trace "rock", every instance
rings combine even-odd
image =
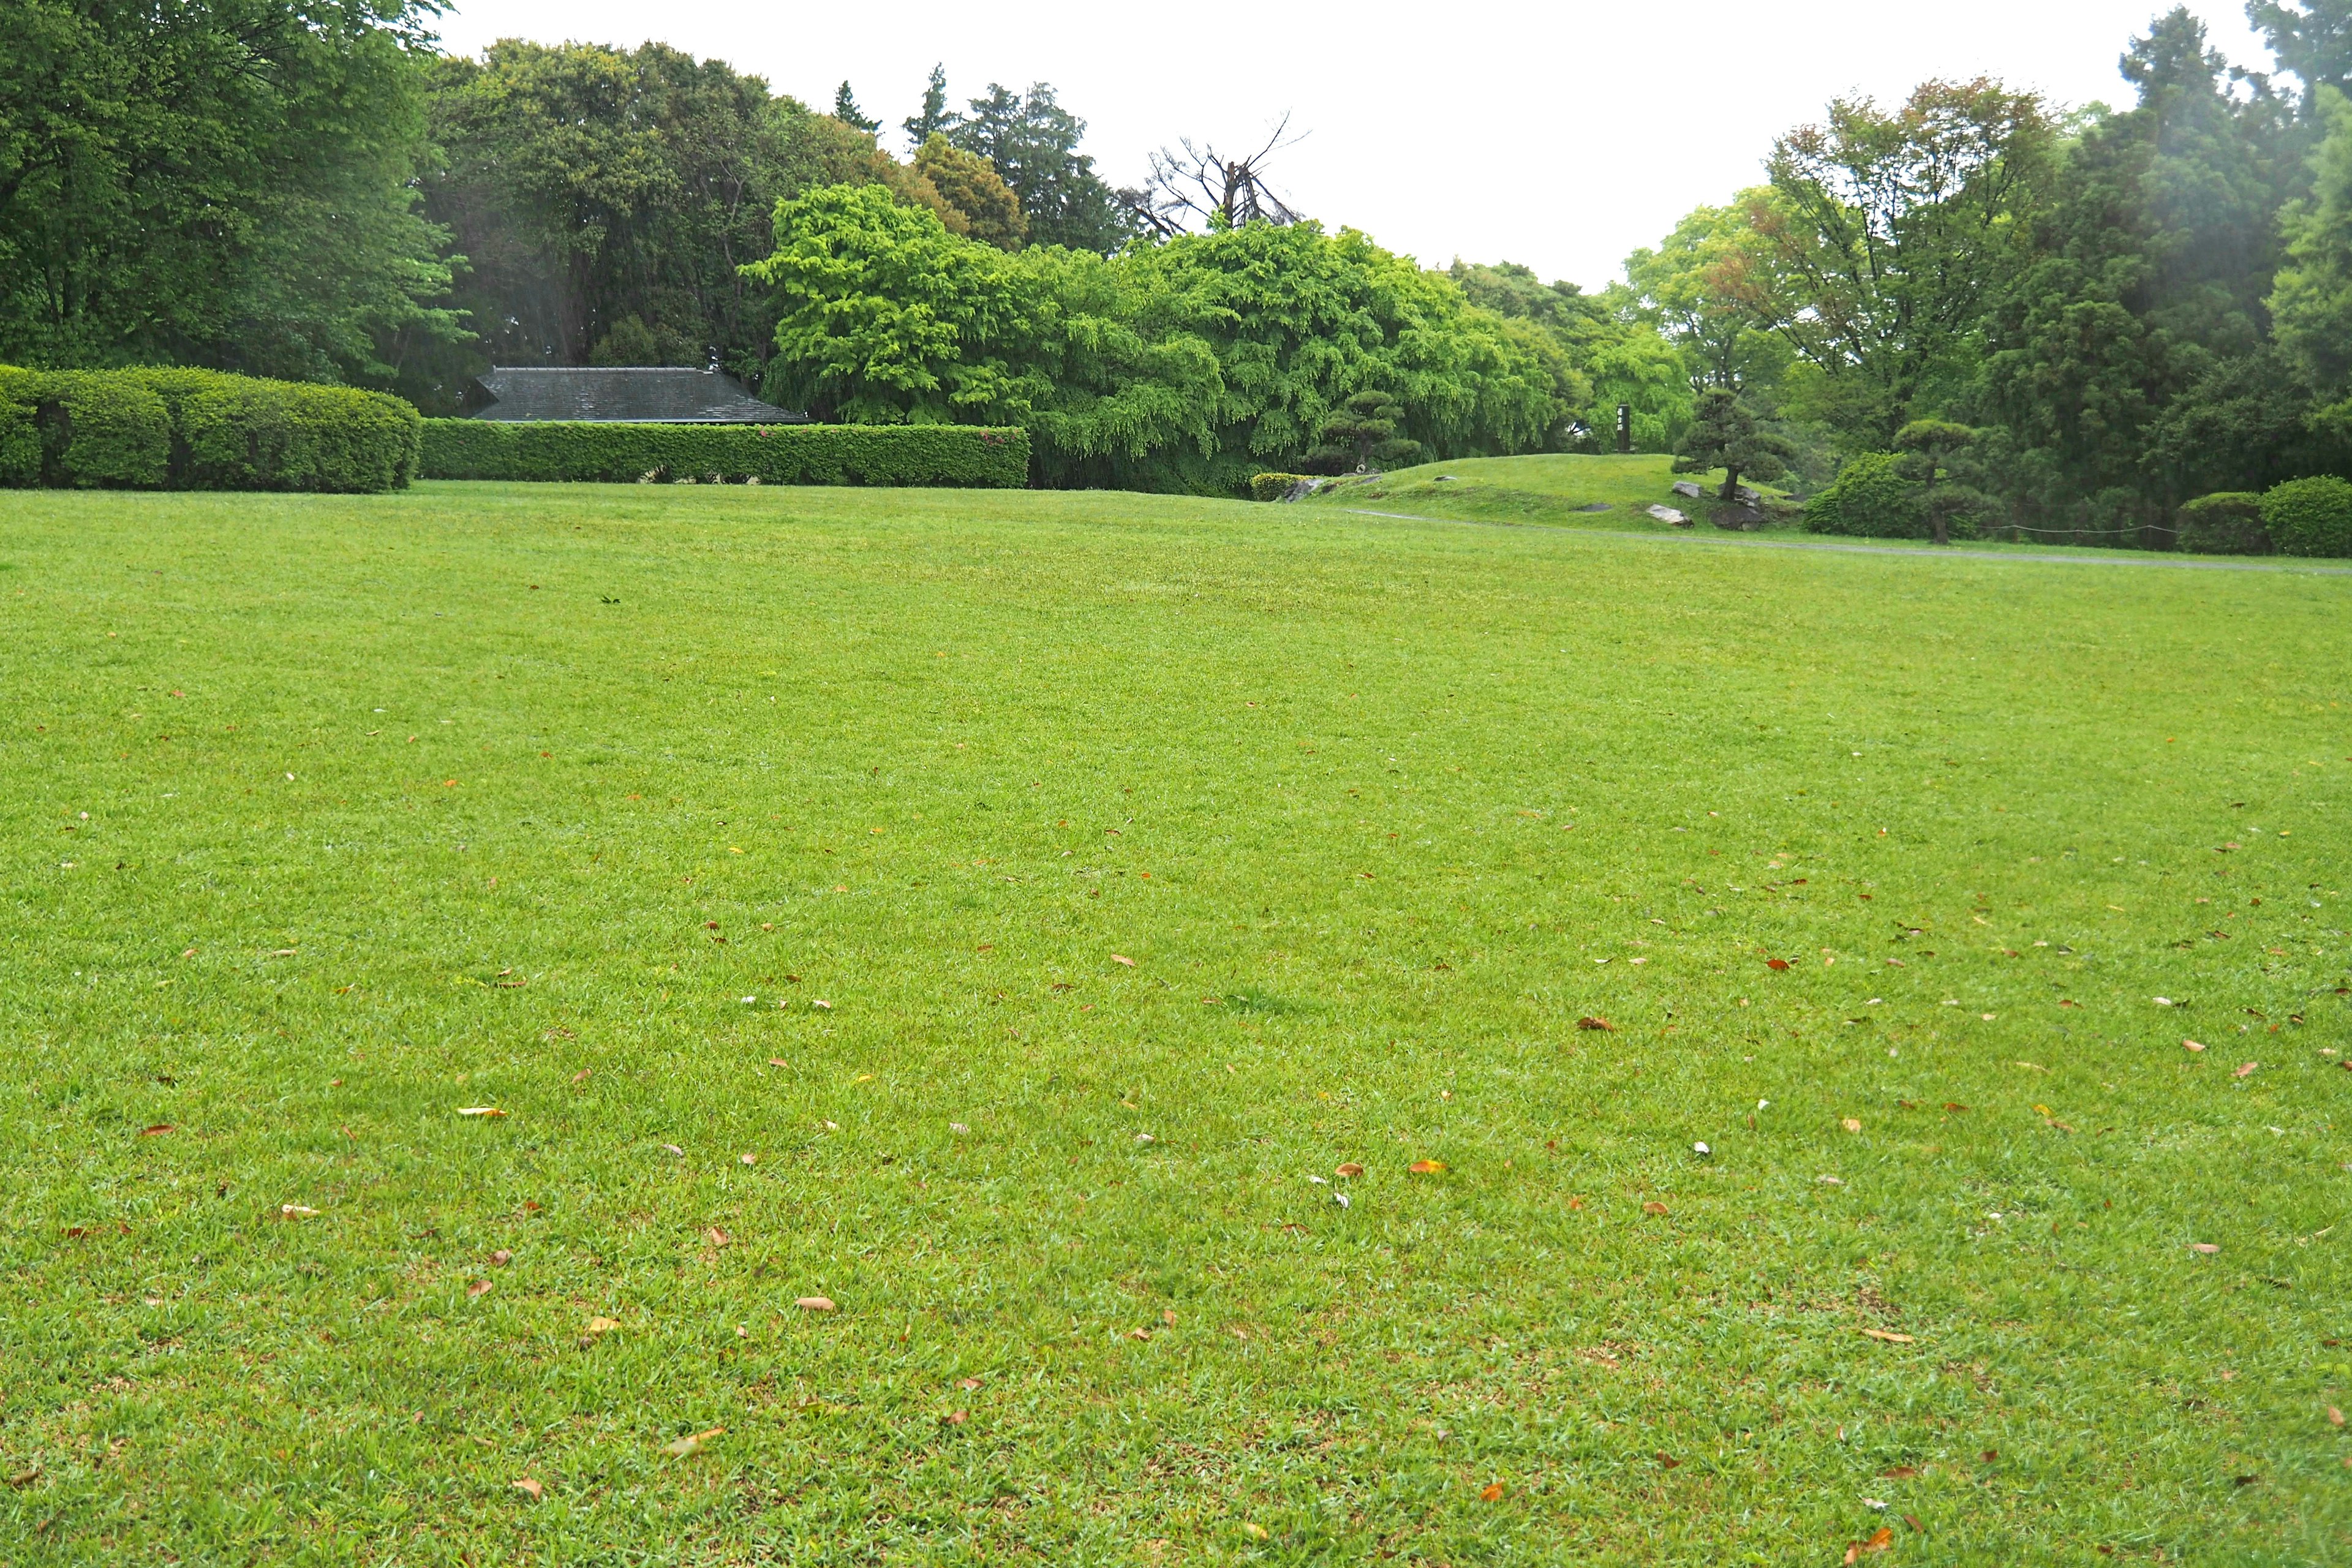
[[[1701,486],[1695,482],[1685,480],[1675,482],[1672,486],[1673,492],[1686,499],[1696,500],[1702,499],[1704,492]]]
[[[1296,502],[1313,495],[1328,483],[1328,479],[1302,479],[1291,486],[1279,500],[1285,502]]]
[[[1760,507],[1764,499],[1759,492],[1747,486],[1739,486],[1735,489],[1735,497],[1740,502],[1751,507]]]
[[[1662,505],[1654,504],[1646,509],[1647,515],[1658,521],[1677,527],[1691,527],[1691,520],[1680,510]]]
[[[1763,526],[1768,521],[1766,514],[1753,508],[1741,506],[1726,509],[1715,514],[1714,521],[1718,527],[1733,531],[1745,531]]]

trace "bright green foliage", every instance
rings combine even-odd
[[[1587,295],[1572,282],[1540,283],[1531,269],[1518,264],[1471,265],[1456,260],[1448,274],[1473,303],[1504,317],[1514,339],[1531,349],[1552,379],[1554,396],[1561,410],[1545,443],[1549,450],[1613,451],[1618,405],[1631,406],[1634,451],[1669,453],[1690,419],[1694,396],[1686,359],[1633,306],[1631,298]]]
[[[2309,201],[2289,211],[2284,221],[2287,258],[2269,303],[2279,345],[2326,405],[2322,416],[2343,431],[2352,432],[2352,101],[2333,88],[2321,88],[2316,94],[2327,133],[2313,162],[2316,186]]]
[[[2177,545],[2183,552],[2258,555],[2271,553],[2274,548],[2262,521],[2262,496],[2252,492],[2221,492],[2191,500],[2179,510]]]
[[[1386,391],[1369,389],[1353,394],[1323,421],[1319,433],[1323,444],[1310,451],[1302,466],[1315,474],[1361,471],[1375,466],[1402,466],[1412,462],[1419,452],[1419,442],[1397,437],[1406,412]]]
[[[1756,229],[1753,214],[1771,211],[1777,194],[1768,188],[1745,193],[1729,207],[1700,207],[1685,217],[1657,250],[1639,249],[1626,262],[1627,278],[1646,315],[1656,321],[1667,337],[1689,354],[1693,380],[1738,392],[1770,394],[1786,376],[1794,356],[1784,336],[1771,330],[1787,308],[1779,294],[1769,241]]]
[[[1556,412],[1543,366],[1443,277],[1425,273],[1354,233],[1261,224],[1140,247],[1110,259],[1063,247],[1034,247],[1013,257],[948,233],[934,218],[873,190],[825,189],[778,208],[778,250],[749,273],[775,289],[780,321],[768,394],[833,420],[1022,423],[1034,433],[1044,482],[1238,495],[1268,463],[1294,466],[1351,394],[1370,385],[1389,391],[1407,410],[1402,436],[1440,456],[1539,447]]]
[[[1020,488],[1029,478],[1030,441],[1026,431],[964,425],[831,426],[659,425],[433,419],[424,424],[421,472],[433,479],[614,483],[641,482],[988,488]]]
[[[2261,505],[2262,523],[2278,551],[2288,555],[2352,558],[2352,482],[2331,475],[2285,481],[2264,493]]]
[[[1914,538],[1925,535],[1925,515],[1916,484],[1903,474],[1897,456],[1890,453],[1864,453],[1847,461],[1835,481],[1806,500],[1803,512],[1804,526],[1813,532],[1881,538]]]
[[[777,206],[773,254],[745,268],[746,277],[773,290],[779,317],[765,391],[772,401],[805,409],[820,422],[1000,424],[1022,420],[1048,388],[1023,373],[1037,310],[1029,275],[1013,269],[995,248],[950,234],[933,213],[898,203],[884,188],[828,186]]]
[[[934,132],[918,150],[910,166],[915,174],[929,181],[944,201],[966,219],[964,232],[970,238],[1007,251],[1020,249],[1028,228],[1018,199],[985,159],[953,145],[944,134]]]
[[[38,373],[0,368],[0,483],[94,488],[295,490],[363,493],[403,488],[415,475],[420,422],[414,408],[398,398],[352,388],[279,382],[194,369]]]
[[[0,923],[1,1553],[13,1568],[1829,1568],[1885,1521],[1898,1544],[1856,1567],[2235,1568],[2340,1563],[2352,1502],[2328,1406],[2352,1410],[2345,1226],[2351,763],[2352,578],[1763,548],[1118,494],[432,484],[367,499],[45,492],[0,503],[0,771],[11,919]],[[1616,458],[1492,459],[1608,471]]]
[[[1111,254],[1134,238],[1134,227],[1108,184],[1095,171],[1092,156],[1078,152],[1086,122],[1062,107],[1049,83],[1034,83],[1025,96],[992,82],[985,95],[970,102],[970,112],[944,130],[955,145],[988,160],[1018,198],[1031,243]]]
[[[449,283],[436,229],[417,215],[412,183],[425,157],[417,72],[427,8],[410,0],[197,0],[161,6],[127,0],[11,0],[0,9],[0,358],[60,368],[173,361],[310,379],[387,380],[403,346],[449,339],[457,323],[434,303]]]
[[[1787,459],[1794,453],[1790,441],[1761,423],[1739,394],[1724,386],[1712,386],[1698,396],[1692,423],[1682,437],[1673,470],[1685,473],[1704,473],[1719,468],[1725,471],[1718,496],[1724,502],[1734,502],[1743,477],[1768,483],[1785,476]]]

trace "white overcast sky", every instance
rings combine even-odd
[[[610,0],[459,0],[440,23],[446,47],[469,53],[501,37],[633,45],[652,38],[763,75],[775,89],[823,108],[845,77],[866,111],[891,128],[915,110],[929,67],[941,61],[956,104],[997,80],[1017,89],[1045,79],[1089,126],[1086,148],[1114,184],[1139,182],[1149,149],[1185,134],[1239,150],[1286,110],[1307,137],[1270,166],[1274,183],[1302,210],[1333,226],[1347,223],[1424,262],[1510,259],[1593,288],[1614,277],[1631,249],[1656,242],[1683,213],[1754,182],[1773,135],[1816,115],[1831,96],[1858,91],[1894,100],[1922,79],[1991,74],[2071,103],[2131,100],[2115,62],[2161,8],[2158,0],[1605,0],[1311,4],[1211,0],[1152,6],[1066,0],[898,0],[889,5],[672,0],[656,6]],[[2190,0],[2234,61],[2271,68],[2237,0]]]

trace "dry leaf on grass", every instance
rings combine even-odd
[[[968,1411],[961,1409],[957,1409],[945,1415],[942,1419],[945,1424],[958,1426],[964,1424],[968,1419]]]
[[[976,1391],[982,1387],[982,1380],[976,1377],[968,1377],[958,1381],[957,1386],[968,1392]]]
[[[1444,1173],[1448,1167],[1442,1162],[1432,1159],[1423,1159],[1412,1163],[1407,1166],[1409,1173],[1424,1174]]]
[[[1667,1469],[1679,1468],[1681,1461],[1669,1456],[1666,1452],[1661,1450],[1656,1452],[1654,1458],[1661,1467]]]
[[[1866,1327],[1860,1330],[1861,1334],[1874,1340],[1890,1343],[1907,1344],[1916,1342],[1914,1336],[1885,1330]]]
[[[1363,1174],[1364,1167],[1360,1163],[1350,1162],[1342,1163],[1336,1168],[1336,1174],[1342,1177],[1355,1177]]]
[[[288,1203],[280,1205],[279,1215],[282,1219],[291,1220],[316,1217],[320,1212],[315,1208],[297,1204]]]
[[[783,1059],[772,1057],[768,1058],[767,1065],[780,1068],[788,1068],[789,1063]]]
[[[714,1248],[720,1248],[729,1246],[732,1239],[730,1236],[716,1226],[709,1228],[704,1234],[704,1239]]]
[[[1906,1465],[1892,1468],[1880,1473],[1881,1479],[1913,1479],[1922,1473],[1917,1468]]]
[[[1862,1129],[1862,1124],[1858,1119],[1851,1118],[1843,1119],[1842,1124],[1844,1130],[1850,1133],[1858,1133]]]
[[[537,1479],[526,1477],[510,1482],[512,1489],[524,1492],[534,1500],[539,1500],[543,1495],[543,1485]]]
[[[837,1310],[836,1304],[832,1299],[824,1296],[807,1296],[795,1299],[795,1307],[809,1311],[830,1313]]]
[[[2242,1079],[2252,1074],[2257,1069],[2259,1063],[2250,1061],[2242,1064],[2234,1070],[2233,1077]]]
[[[1481,1500],[1490,1502],[1500,1500],[1504,1497],[1506,1489],[1500,1482],[1490,1483],[1480,1489],[1479,1496]]]
[[[1123,966],[1131,968],[1136,967],[1136,961],[1129,957],[1119,954],[1114,953],[1110,955],[1112,961]]]
[[[1589,1031],[1613,1032],[1613,1026],[1604,1018],[1596,1016],[1580,1017],[1576,1026],[1580,1030]]]
[[[460,1108],[457,1112],[460,1117],[478,1118],[502,1118],[508,1114],[504,1110],[493,1106]]]
[[[2207,1047],[2203,1044],[2189,1038],[2184,1038],[2181,1043],[2184,1048],[2192,1053],[2202,1053]]]
[[[1789,961],[1778,958],[1772,958],[1766,961],[1768,967],[1777,972],[1788,970],[1790,966]]]
[[[9,1475],[6,1479],[11,1487],[20,1489],[28,1486],[42,1474],[42,1466],[38,1460],[35,1460],[26,1468]]]
[[[622,1326],[618,1321],[607,1317],[596,1316],[590,1319],[577,1342],[583,1350],[593,1348],[604,1334],[618,1329]]]
[[[2339,1407],[2333,1405],[2328,1405],[2326,1412],[2327,1419],[2332,1426],[2341,1427],[2346,1425],[2346,1418]]]
[[[693,1435],[681,1436],[664,1446],[662,1451],[673,1457],[684,1458],[692,1455],[707,1443],[724,1434],[725,1427],[715,1427]]]
[[[141,1130],[140,1137],[151,1137],[171,1132],[177,1130],[175,1124],[161,1123],[145,1127]]]
[[[1865,1541],[1851,1542],[1843,1559],[1843,1564],[1850,1568],[1864,1555],[1885,1552],[1891,1548],[1893,1538],[1891,1527],[1882,1527]]]
[[[1654,1200],[1644,1202],[1642,1206],[1643,1214],[1663,1216],[1669,1213],[1667,1206],[1662,1203]]]
[[[501,1248],[496,1250],[490,1255],[489,1261],[493,1267],[503,1268],[511,1260],[512,1253],[507,1249]]]
[[[493,1288],[492,1283],[486,1279],[478,1279],[467,1285],[467,1293],[469,1299],[477,1299],[489,1292]]]
[[[2216,1255],[2221,1249],[2217,1244],[2200,1243],[2189,1244],[2189,1250],[2203,1255]]]

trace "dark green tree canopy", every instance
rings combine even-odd
[[[1742,478],[1769,483],[1782,477],[1794,447],[1787,437],[1767,426],[1737,392],[1717,386],[1699,394],[1691,423],[1679,446],[1674,471],[1702,474],[1721,467],[1727,472],[1717,498],[1727,503],[1736,501]]]
[[[1109,186],[1094,171],[1093,158],[1078,151],[1086,123],[1059,105],[1054,88],[1043,82],[1033,85],[1025,96],[992,82],[985,95],[971,101],[969,113],[947,132],[954,144],[988,160],[1019,199],[1032,244],[1064,246],[1107,255],[1117,251],[1133,237],[1132,226]]]
[[[919,151],[932,137],[949,134],[961,122],[961,116],[947,108],[947,86],[943,64],[935,64],[928,79],[919,111],[901,122],[911,149]]]
[[[2352,92],[2352,0],[2250,0],[2245,9],[2250,21],[2263,33],[2281,67],[2303,80],[2308,93],[2323,86]]]
[[[830,112],[833,118],[859,131],[871,133],[879,131],[879,121],[866,115],[856,103],[849,81],[844,79],[837,88]]]
[[[1301,464],[1301,471],[1311,473],[1370,470],[1375,463],[1391,466],[1409,464],[1419,453],[1421,444],[1396,435],[1406,417],[1404,407],[1385,390],[1367,389],[1351,394],[1342,405],[1323,421],[1319,433],[1323,445],[1309,452]]]

